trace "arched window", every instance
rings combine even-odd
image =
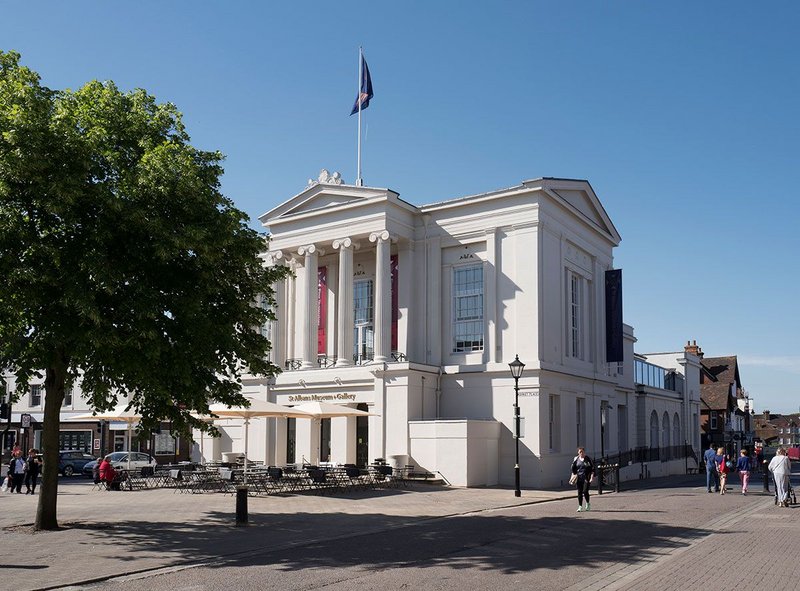
[[[670,435],[670,425],[669,416],[666,410],[663,415],[662,422],[662,448],[664,448],[667,455],[667,459],[669,459]]]
[[[684,439],[681,433],[681,425],[680,418],[677,412],[673,415],[673,434],[672,441],[675,446],[681,445],[684,443]]]
[[[650,421],[650,448],[657,448],[659,440],[658,433],[659,435],[659,422],[657,413],[654,409],[651,414]]]

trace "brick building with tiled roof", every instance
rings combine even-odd
[[[742,388],[738,365],[737,356],[705,357],[696,341],[685,348],[698,356],[703,369],[701,373],[701,411],[700,424],[702,444],[705,449],[710,443],[736,451],[753,443],[749,412],[749,405]]]
[[[754,428],[756,437],[762,441],[766,445],[796,446],[800,445],[800,414],[796,413],[783,415],[781,414],[773,414],[767,409],[763,414],[754,418]]]

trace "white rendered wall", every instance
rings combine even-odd
[[[480,486],[497,484],[497,444],[500,428],[499,424],[494,421],[463,420],[413,421],[409,422],[410,436],[410,450],[420,468],[432,472],[439,472],[454,486]]]

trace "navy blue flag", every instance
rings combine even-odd
[[[624,362],[624,341],[623,336],[622,269],[606,270],[605,275],[606,315],[606,362]]]
[[[350,115],[356,114],[359,110],[359,104],[361,110],[366,109],[369,105],[370,98],[374,97],[371,79],[368,67],[363,55],[361,57],[361,84],[360,91],[356,99]]]

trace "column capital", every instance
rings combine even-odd
[[[386,229],[381,231],[371,233],[369,237],[370,242],[387,241],[391,238],[389,233]]]
[[[265,256],[265,259],[268,265],[274,265],[279,264],[280,261],[284,259],[284,253],[279,250],[274,251],[268,251]]]
[[[335,250],[352,248],[353,249],[358,249],[360,245],[349,237],[344,237],[333,241],[332,246]]]
[[[307,245],[303,245],[298,248],[297,253],[302,256],[313,254],[324,255],[325,251],[321,249],[314,244]]]

